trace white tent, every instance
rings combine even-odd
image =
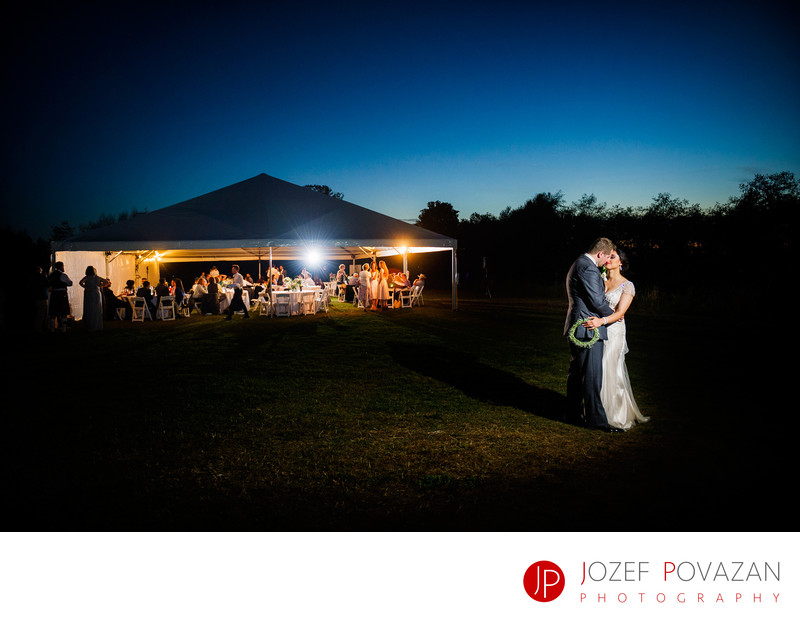
[[[398,255],[413,253],[451,251],[452,308],[457,310],[456,269],[456,240],[362,207],[261,173],[255,177],[153,212],[137,215],[125,221],[99,228],[53,244],[54,259],[64,262],[66,272],[74,283],[69,295],[75,319],[82,317],[82,289],[77,285],[88,265],[94,266],[100,275],[111,279],[113,289],[118,292],[129,278],[159,279],[159,262],[181,262],[227,260],[259,260],[268,265],[274,260],[304,260],[312,250],[322,259],[352,261]]]

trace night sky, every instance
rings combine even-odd
[[[636,3],[558,3],[560,7],[537,8],[534,2],[386,3],[248,3],[228,2],[216,9],[193,7],[147,9],[143,3],[120,3],[102,9],[48,8],[4,20],[3,224],[47,237],[50,226],[67,219],[72,225],[135,208],[154,210],[263,173],[301,185],[325,183],[348,201],[403,219],[414,219],[431,200],[450,201],[462,217],[519,206],[539,192],[562,192],[567,203],[591,192],[608,205],[645,206],[661,191],[709,207],[739,193],[739,185],[757,173],[800,172],[800,91],[797,32],[787,3],[756,2]]]

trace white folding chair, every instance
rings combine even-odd
[[[329,293],[327,288],[321,292],[317,292],[315,296],[314,305],[314,312],[317,313],[321,311],[328,312],[328,307]]]
[[[315,298],[315,292],[309,291],[303,291],[301,295],[301,301],[300,310],[303,315],[314,314]]]
[[[146,319],[152,319],[145,297],[132,297],[132,309],[133,313],[132,317],[132,321],[140,321],[142,322]]]
[[[290,295],[286,292],[278,292],[273,294],[273,311],[276,317],[288,317],[291,315],[290,300]]]
[[[271,301],[268,293],[262,292],[259,296],[257,302],[257,306],[259,315],[264,316],[268,316],[272,315],[273,309],[273,305]]]
[[[178,313],[184,317],[189,318],[191,314],[191,309],[189,308],[188,297],[189,296],[185,296],[180,305],[176,305],[178,308]]]
[[[174,300],[174,296],[161,296],[159,302],[156,313],[156,319],[167,320],[175,320]]]
[[[341,302],[345,302],[346,300],[346,285],[339,285],[338,288],[338,301]]]
[[[401,308],[408,308],[412,307],[415,303],[419,292],[421,288],[420,286],[414,286],[410,291],[406,291],[402,292],[401,297]]]
[[[422,296],[422,293],[424,289],[424,284],[415,286],[410,298],[410,302],[409,306],[417,306],[424,305],[424,300]]]

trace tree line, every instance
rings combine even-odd
[[[610,237],[631,259],[630,277],[636,279],[638,286],[674,291],[682,289],[731,291],[748,282],[758,281],[770,285],[782,276],[795,252],[794,218],[800,209],[800,191],[795,174],[785,172],[757,176],[740,186],[741,194],[711,208],[703,208],[667,193],[659,193],[647,207],[608,206],[593,195],[585,195],[575,202],[565,203],[562,193],[539,193],[516,208],[508,207],[499,213],[472,213],[468,219],[459,219],[457,210],[449,202],[433,201],[419,213],[417,225],[458,239],[459,287],[481,290],[487,288],[496,294],[515,294],[515,288],[562,282],[571,263],[598,236]]]

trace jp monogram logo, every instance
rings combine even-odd
[[[546,561],[538,561],[531,565],[526,571],[523,578],[523,584],[526,592],[533,599],[540,602],[549,602],[555,600],[563,591],[565,584],[565,578],[563,572],[559,566],[552,562]]]

